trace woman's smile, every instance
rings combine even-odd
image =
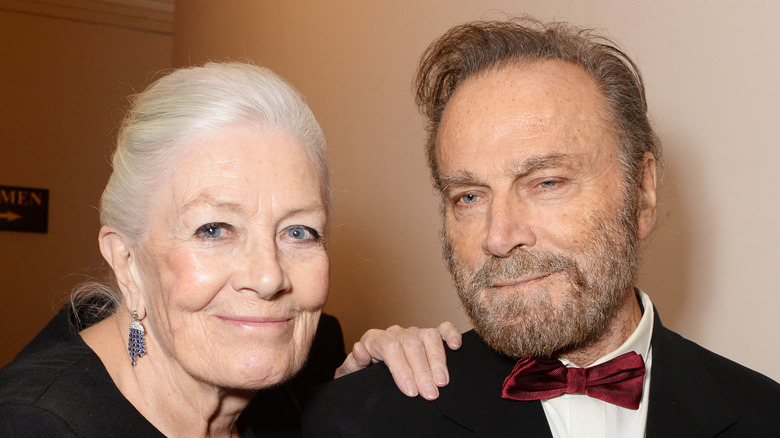
[[[294,322],[294,318],[290,317],[272,317],[228,315],[218,315],[214,317],[221,322],[229,325],[249,329],[288,329]]]

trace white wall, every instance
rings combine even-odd
[[[607,30],[639,64],[645,76],[652,116],[665,145],[667,165],[659,227],[648,248],[640,286],[652,296],[666,325],[712,349],[780,380],[780,351],[776,337],[780,304],[773,275],[780,261],[780,237],[774,218],[780,216],[778,165],[780,161],[776,127],[780,119],[780,58],[780,31],[774,20],[780,16],[780,5],[769,1],[718,2],[613,0],[609,1],[535,0],[520,1],[404,0],[389,2],[332,0],[327,2],[304,0],[294,2],[225,0],[220,2],[177,2],[174,35],[174,64],[183,65],[210,59],[252,59],[285,75],[306,95],[329,140],[334,179],[334,212],[330,243],[333,265],[331,298],[327,309],[341,318],[350,342],[367,328],[395,323],[429,325],[448,319],[468,328],[439,255],[437,205],[422,158],[422,119],[416,114],[409,86],[418,56],[431,40],[456,23],[477,19],[502,17],[497,11],[531,14],[543,19],[560,19]]]

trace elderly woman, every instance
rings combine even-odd
[[[203,67],[179,70],[161,79],[137,96],[118,136],[112,174],[101,198],[99,247],[116,280],[112,287],[88,284],[75,291],[71,308],[61,312],[0,376],[0,436],[130,436],[134,437],[257,436],[296,436],[296,402],[281,385],[303,367],[327,296],[329,264],[326,241],[329,206],[328,172],[324,136],[310,110],[295,91],[269,70],[242,64],[210,64]],[[388,357],[381,350],[394,342],[392,333],[373,332],[343,366],[348,370]],[[399,384],[409,396],[409,365],[401,359]],[[413,364],[426,361],[425,351],[409,358]]]

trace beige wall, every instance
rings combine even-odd
[[[100,275],[101,260],[97,247],[98,218],[95,207],[109,174],[108,160],[112,141],[128,95],[148,82],[151,72],[170,67],[171,41],[169,16],[166,32],[163,17],[159,14],[136,13],[128,8],[118,8],[124,15],[118,18],[113,13],[118,7],[86,9],[81,1],[22,2],[0,0],[0,152],[0,184],[50,189],[49,230],[47,234],[0,231],[0,366],[9,361],[53,315],[72,286],[85,278],[83,274]]]
[[[711,348],[780,380],[780,353],[776,339],[780,302],[773,275],[780,261],[780,234],[777,230],[780,152],[775,128],[780,117],[780,57],[780,31],[773,20],[780,15],[780,6],[773,2],[585,1],[555,0],[499,1],[448,0],[245,2],[235,0],[209,3],[178,1],[175,23],[174,64],[184,65],[204,60],[251,59],[283,74],[306,95],[329,140],[334,179],[334,216],[330,238],[333,282],[328,310],[341,318],[351,342],[366,328],[394,323],[430,325],[447,318],[468,329],[439,256],[437,202],[430,188],[422,154],[422,123],[413,106],[409,85],[418,55],[434,37],[458,22],[501,15],[496,12],[529,13],[544,19],[558,18],[608,30],[639,63],[646,77],[652,116],[665,144],[668,162],[659,227],[648,248],[641,286],[651,295],[667,325]]]
[[[398,324],[431,325],[448,318],[465,330],[469,328],[439,258],[437,200],[429,187],[422,151],[422,123],[414,107],[408,85],[418,56],[431,40],[453,24],[483,17],[501,17],[496,11],[527,12],[545,19],[557,18],[606,29],[637,59],[646,77],[652,115],[665,143],[668,166],[663,190],[661,223],[649,246],[640,285],[653,297],[666,324],[699,342],[780,380],[780,355],[775,337],[780,301],[771,274],[780,261],[780,236],[772,220],[780,214],[776,200],[780,184],[775,168],[780,159],[774,127],[780,115],[780,89],[774,83],[780,75],[780,33],[772,20],[780,11],[773,1],[750,1],[731,6],[709,2],[575,1],[564,0],[486,1],[447,0],[378,2],[340,0],[177,2],[174,43],[157,16],[113,21],[106,9],[78,18],[66,4],[85,0],[32,1],[0,0],[0,151],[0,184],[50,188],[50,232],[44,235],[0,231],[0,365],[8,361],[53,314],[56,297],[84,277],[73,273],[98,273],[96,203],[108,174],[107,158],[126,95],[150,81],[152,73],[168,66],[172,47],[177,67],[207,60],[252,59],[281,73],[307,96],[328,137],[334,178],[334,211],[330,241],[333,281],[328,310],[341,318],[350,342],[367,328]],[[25,10],[32,4],[45,8],[41,12]]]

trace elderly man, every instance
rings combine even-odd
[[[610,42],[590,32],[562,24],[543,24],[526,19],[507,22],[478,22],[455,27],[430,46],[422,58],[416,80],[418,104],[428,121],[427,155],[435,186],[442,197],[444,255],[475,331],[464,334],[462,350],[447,354],[452,380],[435,403],[406,398],[396,391],[385,368],[377,366],[329,384],[315,397],[306,414],[305,436],[342,437],[459,436],[510,437],[763,437],[780,435],[780,384],[702,348],[663,327],[649,297],[635,287],[641,241],[650,235],[656,223],[656,188],[661,161],[660,144],[649,123],[642,80],[633,62]]]

